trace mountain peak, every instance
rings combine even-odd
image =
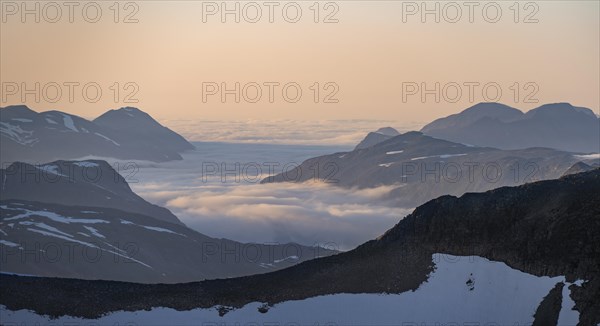
[[[0,108],[0,109],[9,111],[22,112],[35,112],[26,105],[10,105],[3,108]]]
[[[115,111],[119,112],[123,112],[127,114],[140,115],[149,116],[148,114],[138,108],[134,107],[123,107]]]
[[[506,110],[515,111],[513,110],[519,111],[519,110],[504,104],[496,102],[480,102],[462,111],[462,112],[477,111],[482,110],[486,111],[493,110]]]
[[[150,115],[135,107],[123,107],[116,110],[110,110],[93,120],[97,125],[117,131],[124,137],[128,137],[134,134],[139,135],[143,135],[146,140],[151,143],[151,146],[159,146],[163,145],[166,147],[176,151],[183,151],[195,148],[181,136],[166,127],[163,126]]]
[[[538,107],[531,110],[529,111],[533,111],[554,110],[574,110],[575,108],[574,106],[567,102],[560,102],[556,103],[552,103],[544,104]]]
[[[365,138],[354,148],[354,150],[363,149],[370,147],[396,136],[401,134],[395,129],[391,127],[383,127],[373,132],[369,132]]]
[[[381,134],[387,136],[392,136],[390,137],[396,136],[400,134],[397,130],[391,127],[382,127],[375,131],[375,133]]]
[[[481,102],[464,110],[458,114],[462,120],[468,120],[469,123],[474,122],[479,119],[486,117],[496,119],[503,121],[507,121],[517,119],[523,116],[523,112],[517,109],[501,103],[493,102]]]
[[[134,107],[121,107],[123,108],[109,110],[94,120],[95,121],[109,118],[119,119],[137,118],[136,119],[142,118],[154,121],[154,119],[148,114],[138,108]]]
[[[575,115],[576,116],[581,113],[585,114],[591,117],[596,117],[593,111],[587,108],[581,107],[577,107],[567,102],[560,102],[556,103],[551,103],[542,105],[527,112],[527,117],[540,116],[548,116],[552,115],[553,116],[557,115],[565,118],[568,116],[570,117]]]
[[[423,132],[417,131],[411,131],[407,132],[401,135],[408,136],[419,136],[423,135]]]
[[[117,109],[112,109],[93,120],[96,124],[114,128],[114,127],[118,126],[130,128],[134,125],[138,126],[145,125],[155,127],[162,127],[154,118],[145,112],[135,107],[124,107]]]
[[[38,113],[29,108],[27,105],[11,105],[0,109],[0,113],[3,119],[18,118],[30,118],[38,115]]]

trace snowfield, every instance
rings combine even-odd
[[[66,323],[104,325],[124,324],[131,322],[140,325],[163,325],[167,324],[190,325],[206,324],[213,325],[248,325],[253,323],[275,325],[299,324],[304,325],[366,325],[396,325],[406,323],[415,323],[419,325],[430,325],[452,323],[493,323],[501,325],[531,324],[536,310],[541,301],[558,282],[565,282],[559,325],[575,325],[579,317],[578,311],[571,310],[574,304],[565,277],[538,277],[511,268],[500,262],[495,262],[479,257],[467,257],[435,254],[432,258],[436,265],[428,280],[415,291],[398,294],[339,294],[322,296],[296,301],[290,301],[277,304],[264,313],[257,311],[264,304],[255,302],[229,312],[222,317],[218,315],[217,308],[182,311],[158,307],[148,311],[126,312],[122,311],[109,314],[97,320],[92,321],[69,317],[63,317],[53,320],[26,310],[8,311],[4,306],[0,306],[3,322],[9,323],[44,324],[61,324]],[[578,281],[574,285],[581,286],[582,282]]]
[[[9,208],[3,204],[0,208],[5,209],[15,210],[19,210],[24,213],[13,216],[9,218],[4,218],[4,221],[9,221],[38,216],[44,217],[49,219],[55,222],[68,224],[73,223],[91,224],[104,223],[109,223],[108,221],[100,219],[83,219],[63,216],[54,212],[37,210],[33,211],[28,209],[20,208]]]
[[[19,126],[4,122],[0,122],[0,133],[7,137],[15,142],[25,146],[31,146],[40,140],[37,138],[33,137],[33,131],[24,130]]]

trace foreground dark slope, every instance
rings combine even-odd
[[[287,269],[267,274],[239,278],[170,285],[146,285],[130,283],[23,277],[4,275],[0,276],[3,290],[0,294],[0,302],[10,310],[30,309],[42,314],[96,317],[109,312],[120,310],[132,311],[160,306],[183,310],[201,307],[225,306],[240,307],[250,302],[265,302],[272,305],[285,301],[335,293],[398,293],[418,288],[434,267],[431,258],[432,253],[446,253],[456,255],[475,255],[502,262],[512,267],[537,276],[554,276],[565,275],[568,281],[587,280],[580,288],[574,288],[576,308],[580,313],[580,325],[595,325],[600,322],[600,229],[600,168],[592,171],[515,187],[505,187],[483,193],[469,193],[461,197],[443,196],[421,206],[378,239],[370,241],[349,252],[306,262]]]

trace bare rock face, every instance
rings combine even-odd
[[[565,283],[559,282],[549,292],[544,298],[536,310],[534,317],[534,322],[532,326],[557,325],[561,308],[562,299],[562,291]]]

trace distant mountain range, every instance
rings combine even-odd
[[[419,132],[408,132],[380,142],[370,147],[308,159],[294,169],[263,179],[262,183],[285,182],[301,182],[320,180],[338,186],[349,188],[371,188],[381,186],[389,186],[393,188],[389,194],[389,199],[394,205],[408,208],[417,206],[443,195],[461,195],[468,192],[481,192],[504,186],[512,186],[534,181],[559,178],[578,161],[594,162],[598,160],[595,156],[578,155],[567,152],[546,148],[534,148],[515,150],[504,150],[488,147],[477,147],[431,137]]]
[[[438,119],[424,126],[421,130],[424,134],[435,137],[465,144],[494,147],[504,149],[520,149],[532,147],[545,147],[574,152],[600,153],[600,120],[591,109],[574,106],[568,103],[562,103],[546,104],[524,113],[517,109],[498,103],[480,103],[459,113]]]
[[[180,153],[195,148],[181,136],[156,122],[152,117],[136,108],[128,107],[109,111],[92,121],[73,115],[58,111],[36,112],[23,105],[0,108],[0,143],[3,163],[19,161],[37,163],[68,159],[77,159],[89,156],[123,159],[148,160],[158,162],[181,159]]]
[[[266,245],[211,238],[188,228],[167,209],[149,203],[134,193],[124,178],[105,161],[90,160],[86,161],[59,161],[41,165],[33,165],[17,162],[0,171],[1,191],[0,200],[0,250],[2,257],[0,271],[41,276],[113,280],[149,283],[173,283],[256,274],[284,268],[309,259],[330,255],[337,252],[318,247],[309,247],[291,243]]]
[[[469,193],[460,197],[442,196],[419,207],[379,238],[368,242],[351,251],[302,263],[276,272],[239,278],[170,285],[143,285],[130,283],[40,278],[6,275],[0,276],[4,289],[0,294],[0,303],[11,311],[26,309],[56,317],[65,315],[97,318],[107,313],[135,311],[137,317],[146,309],[165,307],[179,311],[200,308],[209,309],[203,314],[218,323],[219,316],[250,320],[274,320],[281,315],[303,321],[365,320],[399,323],[426,320],[429,324],[467,321],[481,323],[551,325],[597,325],[600,321],[600,206],[596,195],[600,192],[600,168],[591,171],[514,187],[504,187],[482,193]]]

